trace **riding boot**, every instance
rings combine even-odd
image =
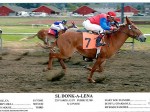
[[[83,56],[83,60],[87,62],[93,62],[93,60],[94,59],[90,58]]]
[[[102,37],[98,36],[96,40],[96,47],[103,46],[107,44],[105,43],[101,43],[101,41]]]
[[[56,38],[58,38],[58,32],[56,32],[55,37]]]
[[[58,35],[56,35],[55,38],[58,38]]]

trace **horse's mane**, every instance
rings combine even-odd
[[[120,25],[118,30],[112,33],[112,34],[116,34],[123,31],[123,29],[128,25],[126,24],[122,24]]]
[[[127,24],[121,24],[119,27],[118,31],[123,30],[121,29],[127,26]]]
[[[107,34],[106,32],[105,38],[111,39],[109,38],[112,36],[118,35],[119,32],[122,32],[127,25],[128,24],[122,24],[118,27],[120,28],[116,31],[111,32],[113,33],[109,33]]]

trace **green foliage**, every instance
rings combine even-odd
[[[17,3],[16,5],[21,7],[29,9],[32,8],[36,8],[42,5],[43,4],[37,3]]]
[[[120,9],[120,5],[117,5],[117,10],[119,10]]]
[[[72,4],[67,4],[66,6],[68,11],[73,11],[77,9],[78,7],[76,5]]]

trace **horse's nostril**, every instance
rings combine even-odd
[[[139,41],[142,42],[146,42],[146,37],[144,35],[140,35],[138,38]]]

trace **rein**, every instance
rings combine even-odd
[[[121,32],[125,34],[129,37],[131,37],[136,38],[140,36],[141,35],[136,34],[138,35],[129,35],[127,32],[123,31],[118,30]],[[135,33],[132,28],[131,26],[133,25],[128,25],[128,29],[132,31],[134,33]]]

